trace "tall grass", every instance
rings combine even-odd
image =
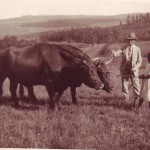
[[[40,105],[34,106],[31,104],[25,104],[25,102],[21,102],[21,109],[19,110],[14,109],[11,105],[1,105],[0,110],[1,113],[0,118],[0,147],[19,148],[64,148],[103,149],[112,149],[116,150],[125,149],[150,149],[150,136],[149,132],[150,126],[149,115],[150,111],[144,105],[141,110],[137,111],[132,110],[130,106],[126,107],[127,106],[123,103],[120,107],[119,103],[122,99],[118,91],[117,95],[109,95],[102,91],[94,91],[82,85],[82,89],[78,89],[78,100],[79,102],[78,106],[71,105],[70,94],[69,90],[67,90],[61,99],[62,103],[62,109],[57,112],[47,109],[46,105]],[[43,99],[38,100],[43,102],[47,100],[43,98]],[[12,102],[10,98],[4,100],[8,101]],[[39,88],[40,91],[40,87],[35,87]]]

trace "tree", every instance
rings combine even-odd
[[[148,13],[146,13],[146,21],[150,21],[150,14]]]
[[[140,16],[136,15],[135,22],[138,23],[139,21],[139,17]]]
[[[127,18],[127,25],[130,25],[130,15],[128,15]]]
[[[120,19],[120,26],[122,26],[122,21]]]
[[[135,24],[136,21],[135,16],[132,16],[132,24]]]
[[[143,17],[141,13],[139,16],[139,22],[142,22],[143,21]]]

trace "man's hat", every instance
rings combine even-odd
[[[135,34],[136,33],[132,32],[128,34],[130,35],[125,39],[128,40],[136,40],[137,39]]]

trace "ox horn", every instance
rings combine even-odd
[[[93,58],[92,61],[94,62],[101,59],[101,57],[95,57],[97,58]]]
[[[115,54],[114,56],[115,52],[116,51],[112,50],[112,58],[106,62],[105,63],[106,65],[112,62],[115,56]]]
[[[106,64],[106,65],[112,62],[113,58],[113,56],[111,59],[104,63]]]

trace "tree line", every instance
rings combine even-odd
[[[73,28],[61,31],[59,31],[43,33],[40,35],[40,39],[44,41],[55,41],[59,42],[64,41],[70,42],[74,41],[72,42],[90,43],[99,43],[108,41],[110,39],[109,36],[109,29],[105,28],[105,29],[98,27],[93,27],[95,28],[89,27],[86,27],[82,28]]]
[[[119,21],[118,24],[118,26],[103,28],[99,27],[84,27],[72,28],[65,30],[61,31],[49,32],[42,33],[40,36],[40,39],[44,41],[55,41],[59,42],[63,41],[72,42],[72,41],[77,42],[93,44],[96,43],[98,44],[104,42],[124,42],[126,37],[131,31],[136,33],[138,40],[144,41],[146,40],[150,40],[150,30],[146,28],[150,26],[150,14],[148,13],[145,14],[140,14],[132,15],[128,15],[126,20],[126,24],[122,24],[121,20],[119,25]]]
[[[21,39],[16,36],[10,36],[8,35],[0,39],[0,50],[9,46],[22,47],[36,44],[42,42],[37,39],[36,38],[32,39]]]
[[[127,17],[126,25],[127,23],[127,25],[131,25],[137,23],[141,23],[150,22],[150,14],[148,13],[144,14],[143,14],[129,15]]]
[[[145,41],[150,40],[150,13],[147,13],[143,14],[138,14],[132,15],[128,15],[126,20],[126,24],[122,24],[120,21],[120,25],[118,29],[120,31],[121,37],[126,35],[126,33],[131,32],[131,31],[136,33],[136,35],[139,41]]]

